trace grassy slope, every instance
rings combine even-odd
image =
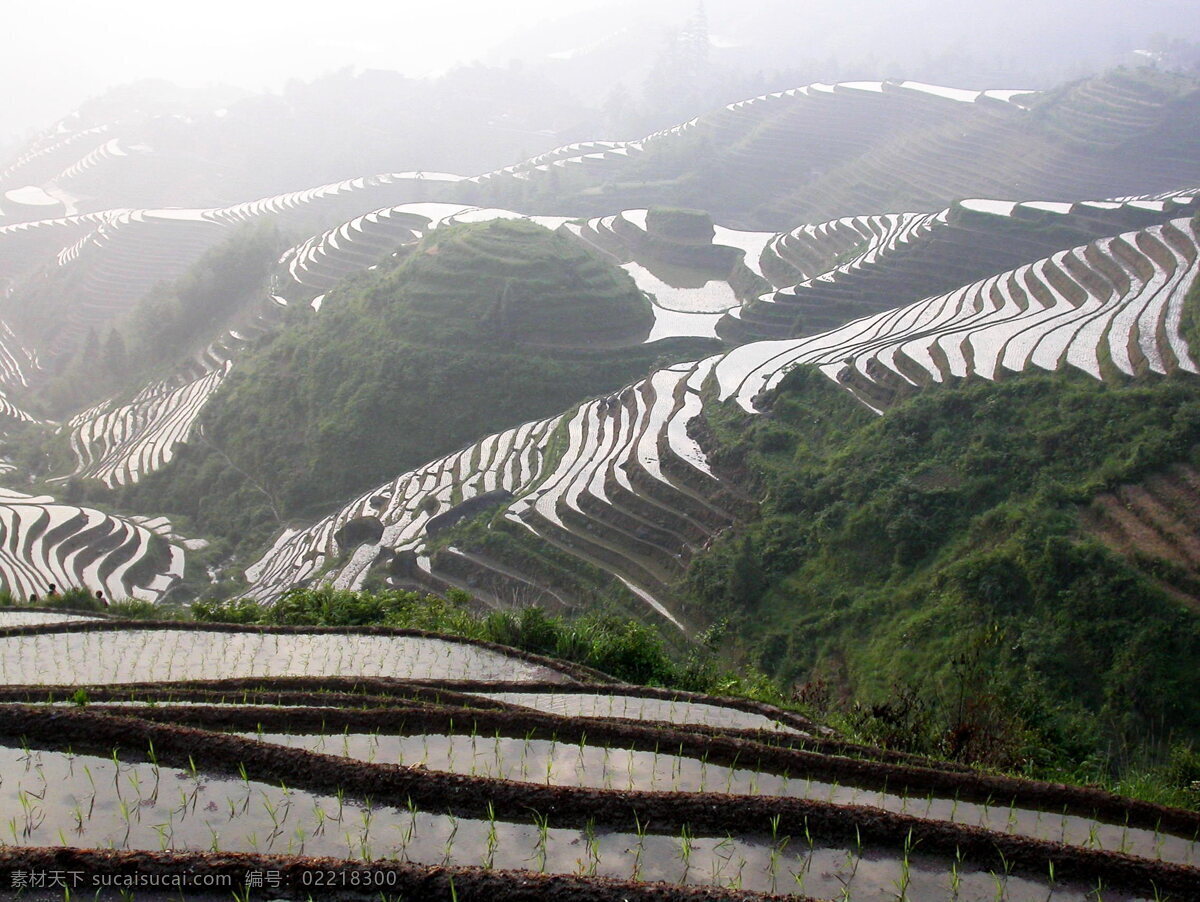
[[[1095,494],[1179,460],[1195,460],[1200,438],[1200,382],[1189,377],[1110,388],[1079,375],[1032,376],[929,390],[875,419],[817,373],[800,368],[784,380],[770,416],[746,419],[729,411],[719,428],[727,461],[747,465],[767,497],[760,520],[718,543],[693,565],[688,590],[711,611],[745,624],[740,639],[757,665],[788,682],[814,681],[808,691],[883,706],[863,716],[907,744],[1006,759],[1077,762],[1094,752],[1115,755],[1174,737],[1200,738],[1200,679],[1189,665],[1200,651],[1200,619],[1078,529],[1077,510]]]
[[[601,352],[536,345],[582,344],[599,329],[610,336],[648,329],[649,307],[624,273],[550,232],[526,222],[466,225],[438,231],[405,260],[352,280],[330,293],[319,315],[294,310],[285,328],[241,363],[203,417],[204,437],[183,448],[170,466],[123,493],[123,501],[134,508],[187,517],[193,530],[229,539],[249,555],[282,521],[326,512],[367,488],[488,434],[533,418],[556,414],[585,397],[616,388],[643,375],[663,355],[685,360],[704,352],[710,342],[680,341]]]

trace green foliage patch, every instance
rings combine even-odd
[[[1095,496],[1179,461],[1194,461],[1200,441],[1200,383],[1188,377],[1109,387],[1076,373],[1020,376],[995,384],[977,381],[926,390],[876,419],[815,370],[799,368],[783,379],[767,416],[747,418],[730,408],[714,423],[726,446],[717,458],[749,468],[765,498],[761,518],[714,544],[691,568],[686,591],[710,611],[744,623],[744,652],[768,673],[851,713],[859,730],[898,745],[1006,766],[1073,767],[1095,755],[1120,767],[1177,741],[1200,739],[1200,678],[1189,664],[1200,652],[1200,617],[1082,531],[1077,511]]]

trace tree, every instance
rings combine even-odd
[[[128,368],[128,362],[125,342],[121,334],[116,328],[112,328],[104,344],[102,365],[105,372],[114,377],[119,377],[126,373]]]
[[[732,603],[743,608],[753,608],[757,606],[767,586],[766,574],[749,534],[743,536],[731,569],[728,587],[729,598]]]

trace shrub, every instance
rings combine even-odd
[[[247,599],[233,599],[225,601],[208,602],[200,601],[193,604],[191,609],[193,618],[200,621],[240,624],[262,623],[265,609],[257,603]]]
[[[71,587],[63,590],[61,594],[45,596],[44,607],[74,610],[80,610],[102,612],[106,610],[105,604],[94,596],[89,589],[77,587]]]

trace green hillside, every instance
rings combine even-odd
[[[849,707],[886,741],[1008,764],[1031,757],[1047,764],[1107,751],[1117,763],[1154,745],[1200,737],[1200,679],[1183,663],[1200,654],[1200,604],[1167,585],[1153,556],[1122,558],[1088,533],[1080,513],[1092,499],[1119,486],[1200,458],[1200,383],[1188,377],[1112,388],[1069,373],[929,389],[876,419],[815,371],[799,367],[783,381],[763,418],[729,414],[717,427],[724,466],[743,468],[765,499],[759,519],[718,542],[690,569],[688,591],[709,614],[741,623],[742,654],[821,705]]]
[[[306,308],[290,311],[282,329],[241,360],[202,419],[203,435],[182,449],[170,466],[125,490],[120,501],[135,509],[186,517],[194,530],[253,549],[283,522],[317,513],[406,469],[488,433],[538,417],[552,415],[590,395],[620,387],[665,358],[688,359],[704,353],[712,341],[680,340],[641,345],[651,322],[650,306],[623,271],[546,229],[527,222],[494,222],[441,228],[404,257],[346,283],[326,297],[319,315]]]

